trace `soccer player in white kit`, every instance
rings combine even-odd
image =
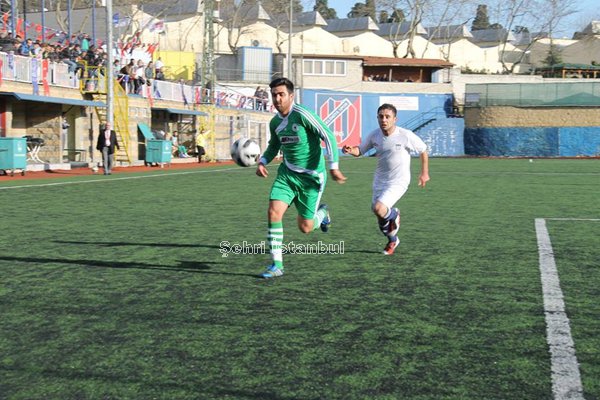
[[[419,186],[425,187],[426,183],[430,179],[429,174],[427,146],[414,132],[396,126],[397,118],[397,110],[393,105],[385,103],[378,108],[377,116],[379,128],[369,134],[360,146],[343,146],[343,152],[357,157],[375,148],[378,161],[373,183],[372,209],[378,220],[380,230],[389,239],[383,253],[391,256],[400,242],[397,236],[400,224],[400,211],[394,206],[408,189],[411,177],[410,170],[411,152],[419,153],[421,161],[421,172],[419,178]]]

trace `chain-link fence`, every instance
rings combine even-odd
[[[545,107],[554,106],[600,106],[600,82],[589,82],[539,83],[491,84],[466,84],[465,107],[512,106],[530,107],[541,106]]]

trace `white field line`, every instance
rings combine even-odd
[[[544,308],[547,328],[547,340],[551,356],[552,388],[555,400],[583,400],[583,388],[578,363],[575,352],[574,342],[571,335],[569,320],[566,314],[563,294],[561,289],[551,242],[544,218],[535,218],[535,224],[538,246]],[[597,219],[547,218],[549,219],[582,221],[600,221]]]
[[[175,175],[184,175],[217,172],[222,172],[240,170],[240,171],[244,169],[240,167],[231,167],[233,168],[215,169],[205,169],[201,170],[180,172],[146,175],[137,176],[119,177],[118,178],[114,177],[102,179],[85,180],[64,182],[60,182],[36,184],[13,186],[0,187],[0,190],[4,190],[28,188],[32,188],[56,186],[70,185],[90,183],[103,183],[126,180],[143,179],[150,178],[174,176]]]

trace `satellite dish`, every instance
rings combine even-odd
[[[255,39],[255,40],[252,41],[252,46],[257,47],[261,44],[260,43],[259,41]]]

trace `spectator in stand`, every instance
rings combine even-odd
[[[161,70],[164,66],[164,64],[161,58],[162,57],[158,57],[158,58],[155,63],[155,69],[156,69],[155,73],[158,74],[159,70]]]
[[[20,46],[18,54],[22,56],[31,56],[32,54],[33,48],[32,39],[28,39]]]
[[[38,58],[42,58],[42,48],[40,42],[36,40],[33,44],[33,46],[31,52],[33,56]]]
[[[136,94],[141,94],[142,92],[143,85],[145,84],[145,67],[143,62],[140,58],[140,60],[138,60],[137,65],[135,68],[134,92]]]
[[[83,34],[80,39],[81,49],[82,51],[86,51],[90,50],[90,42],[89,35],[87,34]]]
[[[148,86],[152,86],[152,80],[154,79],[155,71],[154,65],[152,61],[149,61],[149,62],[145,69],[144,74],[145,79]]]
[[[60,50],[60,46],[58,45],[54,45],[56,46],[49,45],[48,54],[48,59],[52,62],[59,62],[60,60],[60,54],[59,56]]]
[[[133,58],[132,60],[131,58],[130,62],[121,68],[120,72],[123,76],[122,81],[122,85],[127,94],[131,92],[132,83],[131,80],[135,73],[134,68],[135,66]]]
[[[155,78],[157,80],[165,80],[165,76],[163,70],[163,68],[161,68],[157,70]]]
[[[255,109],[261,111],[259,110],[263,110],[262,105],[262,90],[259,85],[257,87],[254,94]]]
[[[80,78],[81,76],[82,78],[86,69],[87,61],[87,52],[84,51],[79,54],[76,59],[76,63],[77,65],[76,70],[76,74],[79,73]]]
[[[259,95],[261,106],[263,111],[267,111],[267,108],[269,95],[266,89],[262,89],[260,92],[260,97]]]
[[[71,75],[76,71],[77,67],[77,63],[75,61],[76,54],[75,53],[75,48],[74,44],[70,44],[63,48],[59,56],[62,62],[68,65],[68,71]]]
[[[3,29],[0,33],[0,50],[6,52],[13,51],[14,47],[14,40],[11,33],[10,33],[5,29]]]

